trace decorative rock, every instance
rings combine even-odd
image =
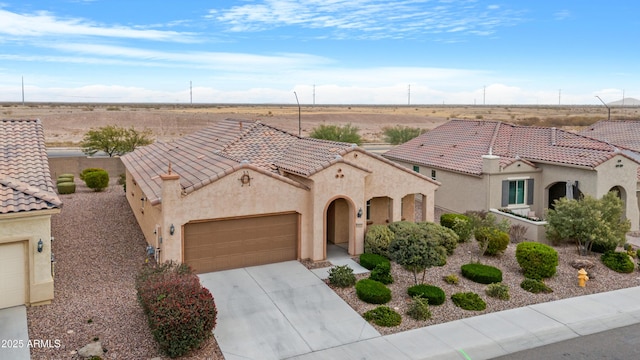
[[[591,260],[587,259],[577,258],[579,259],[574,259],[570,264],[573,268],[578,269],[578,270],[582,268],[587,269],[587,270],[595,266],[595,262]]]
[[[97,342],[92,342],[79,349],[77,354],[83,357],[88,358],[95,356],[99,357],[103,356],[103,350],[102,345],[100,341],[95,341]]]

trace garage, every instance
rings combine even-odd
[[[0,295],[0,309],[25,304],[26,286],[26,267],[24,246],[24,242],[13,242],[6,244],[0,244]]]
[[[285,213],[268,215],[186,223],[184,227],[184,262],[189,265],[198,273],[202,273],[251,266],[294,260],[298,259],[299,213]]]

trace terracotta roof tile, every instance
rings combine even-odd
[[[0,214],[60,208],[62,203],[55,192],[49,169],[44,137],[44,132],[40,120],[0,120]]]
[[[586,136],[635,151],[640,153],[640,120],[618,120],[614,121],[600,121],[579,132],[579,134]]]
[[[477,175],[482,174],[482,155],[491,154],[514,159],[518,158],[532,162],[549,162],[594,167],[619,153],[615,146],[589,137],[554,128],[520,126],[493,121],[452,120],[404,144],[398,146],[383,155],[392,160],[402,161]]]

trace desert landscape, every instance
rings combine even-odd
[[[140,104],[41,103],[2,103],[0,107],[1,117],[5,119],[37,118],[42,120],[48,147],[76,147],[87,130],[107,125],[132,126],[139,130],[150,129],[157,141],[169,141],[193,132],[225,118],[236,118],[260,121],[294,133],[298,132],[298,117],[300,113],[302,136],[306,136],[319,124],[351,124],[358,127],[365,142],[383,142],[383,127],[398,125],[421,128],[429,130],[453,118],[487,120],[496,120],[525,125],[555,126],[575,129],[607,118],[607,109],[602,106],[578,105],[574,106],[474,105],[318,105],[301,105],[299,114],[298,105],[242,104]],[[640,106],[611,106],[611,119],[640,119]]]

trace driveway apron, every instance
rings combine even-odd
[[[319,278],[296,260],[273,264],[202,274],[200,278],[203,285],[210,290],[214,297],[218,311],[217,323],[214,333],[222,352],[227,360],[240,359],[282,359],[381,336],[377,331],[337,295]]]
[[[30,351],[28,345],[29,338],[27,321],[26,306],[17,306],[15,307],[0,309],[0,339],[2,343],[0,347],[0,360],[17,360],[30,359]]]

